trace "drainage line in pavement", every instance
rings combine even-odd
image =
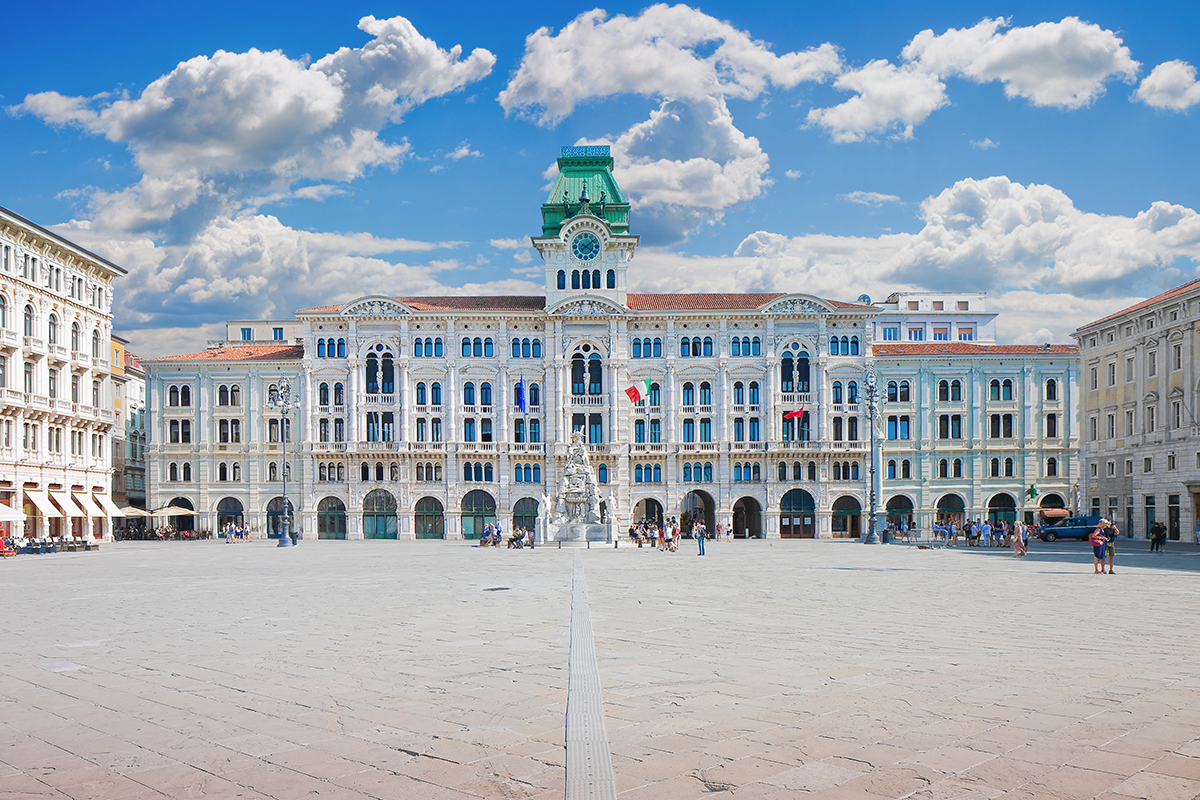
[[[616,794],[611,756],[605,729],[602,694],[596,657],[581,552],[575,552],[570,626],[569,673],[566,719],[566,771],[565,800],[615,800]]]

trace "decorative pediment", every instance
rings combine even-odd
[[[1184,396],[1184,390],[1180,387],[1177,386],[1172,388],[1170,392],[1168,393],[1168,397],[1172,399],[1180,398]]]
[[[772,301],[762,308],[764,313],[777,314],[792,314],[799,315],[826,314],[835,310],[831,305],[817,298],[807,295],[789,295]]]
[[[348,303],[341,308],[340,315],[348,317],[391,317],[408,316],[413,312],[407,306],[391,298],[378,296],[360,298]]]
[[[565,301],[550,311],[551,314],[567,317],[608,316],[623,315],[626,310],[610,301],[600,298],[585,298]]]

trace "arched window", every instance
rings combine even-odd
[[[616,275],[615,270],[610,269],[607,273],[607,280],[606,285],[608,289],[616,289]]]
[[[662,480],[661,473],[662,472],[660,464],[653,464],[653,473],[652,482],[657,483],[661,483]]]
[[[379,394],[379,360],[376,354],[372,352],[367,357],[365,367],[365,388],[367,394]]]
[[[1004,473],[1005,477],[1014,477],[1014,460],[1010,457],[1005,459],[1004,464]]]
[[[467,406],[471,406],[475,405],[475,387],[473,382],[466,382],[463,387],[463,404]]]
[[[957,458],[953,460],[953,478],[963,478],[963,463],[961,459]]]
[[[911,461],[905,458],[901,463],[901,475],[902,479],[910,479],[912,476]]]
[[[858,462],[853,462],[850,466],[850,480],[860,480],[860,466]]]
[[[834,381],[832,385],[832,404],[843,404],[843,387],[841,381]]]
[[[692,464],[684,462],[683,471],[683,481],[688,482],[692,481]]]
[[[472,353],[474,357],[480,357],[484,356],[483,341],[480,337],[475,337],[472,342]]]
[[[886,402],[897,402],[898,398],[898,385],[896,381],[888,381],[886,389]]]
[[[528,394],[528,405],[531,407],[538,407],[541,405],[540,400],[540,390],[539,385],[535,383],[536,384],[530,384]]]
[[[48,319],[48,340],[50,344],[56,344],[58,340],[58,324],[57,317],[53,314],[51,314]]]
[[[836,336],[831,336],[829,344],[829,355],[840,355],[840,339]]]
[[[740,381],[734,383],[733,392],[733,403],[736,405],[743,405],[745,402],[744,384]]]
[[[1052,378],[1046,380],[1045,389],[1045,399],[1048,401],[1053,401],[1057,400],[1057,381]]]
[[[466,357],[470,357],[471,353],[471,343],[470,339],[464,337],[462,340],[461,356]]]
[[[232,480],[235,482],[239,482],[241,479],[241,471],[240,464],[235,462],[232,466]]]
[[[897,465],[895,460],[888,460],[886,470],[887,479],[895,480],[897,474]]]
[[[225,385],[220,385],[218,391],[218,405],[223,406],[229,405],[228,387]]]
[[[683,337],[680,342],[680,357],[689,357],[691,353],[690,344],[690,339]]]
[[[326,343],[325,339],[319,339],[317,342],[317,357],[322,358],[326,357]]]
[[[703,355],[710,358],[713,354],[713,341],[711,337],[704,337],[703,342]]]
[[[542,344],[540,339],[533,339],[531,345],[532,343],[532,358],[542,358]]]
[[[949,463],[947,459],[941,459],[938,463],[938,478],[945,478],[949,477]]]
[[[490,383],[485,382],[480,385],[480,405],[485,406],[492,406],[492,388]]]
[[[1001,400],[1013,400],[1013,382],[1009,379],[1005,379],[1002,384],[1002,389]]]
[[[327,481],[328,477],[327,464],[321,463],[318,468],[318,480],[322,482]]]
[[[859,355],[859,336],[855,336],[850,338],[850,355]]]
[[[781,482],[786,481],[788,476],[787,462],[779,462],[777,470],[777,479]]]
[[[655,338],[653,341],[653,357],[658,358],[662,357],[662,342],[661,338]]]
[[[528,358],[532,357],[531,344],[530,339],[522,339],[521,346],[522,349],[521,354],[523,358]]]
[[[938,401],[949,401],[949,389],[950,385],[948,381],[943,379],[944,380],[939,381],[938,388]]]
[[[603,374],[601,357],[596,353],[592,353],[588,360],[588,395],[603,395]]]
[[[80,348],[80,328],[77,322],[72,324],[71,343],[71,350],[74,352],[79,352]]]
[[[179,406],[179,390],[178,386],[171,385],[168,390],[168,406],[175,407]]]
[[[339,382],[334,384],[334,405],[340,406],[344,404],[344,388],[343,384]]]
[[[682,405],[687,406],[695,405],[695,389],[694,384],[690,382],[683,383],[682,392]]]
[[[168,480],[173,482],[178,481],[178,467],[176,463],[170,463],[168,467]]]
[[[92,354],[94,358],[99,358],[101,354],[100,342],[101,340],[100,334],[98,330],[94,330],[92,336]]]
[[[798,481],[803,480],[803,466],[801,462],[798,461],[793,463],[792,472],[793,481],[794,480]]]
[[[489,337],[484,340],[484,356],[489,358],[494,356],[494,347],[492,338]]]
[[[443,349],[443,341],[440,337],[434,340],[434,356],[440,358],[444,356]],[[428,339],[427,341],[427,350],[428,348]]]
[[[0,294],[0,329],[7,329],[7,300],[4,295]]]
[[[632,345],[632,358],[642,358],[642,339],[634,338]]]
[[[186,407],[191,407],[191,390],[189,385],[183,385],[180,390],[180,405]]]
[[[384,480],[384,466],[381,462],[377,462],[375,466],[375,480],[381,482]]]
[[[691,341],[691,355],[694,357],[701,357],[703,350],[703,346],[700,337],[693,337]]]
[[[582,289],[592,289],[592,278],[591,271],[587,270],[583,270],[581,274],[582,284]]]
[[[997,458],[992,458],[989,465],[990,467],[990,477],[1000,477],[1000,460]]]
[[[859,402],[858,391],[858,387],[856,381],[849,381],[847,385],[847,404],[856,404]]]
[[[581,288],[580,276],[580,272],[577,270],[573,270],[571,274],[571,288],[576,290]]]
[[[989,386],[989,399],[996,401],[1000,400],[1000,382],[996,379],[991,379]]]
[[[442,390],[439,382],[435,382],[431,384],[430,391],[430,405],[439,406],[442,404]]]
[[[592,271],[592,284],[593,288],[597,289],[601,289],[601,275],[600,270],[596,269]]]
[[[35,329],[35,321],[34,310],[31,305],[26,305],[25,307],[23,320],[25,336],[33,336]]]
[[[491,482],[493,481],[493,465],[489,462],[484,465],[484,481]]]
[[[416,387],[416,405],[425,405],[427,397],[427,388],[425,382],[419,382]]]
[[[899,402],[910,402],[910,386],[908,381],[901,381],[899,385]]]
[[[561,290],[565,290],[566,286],[566,275],[565,270],[559,270],[557,273],[557,279],[556,283],[557,289]]]
[[[1057,477],[1057,460],[1054,456],[1047,459],[1046,466],[1046,473],[1047,477]]]
[[[520,483],[524,482],[523,473],[523,466],[520,464],[516,464],[514,467],[514,483]]]
[[[182,467],[182,480],[185,482],[190,482],[192,479],[192,468],[190,463],[184,463]]]
[[[520,339],[514,337],[511,342],[511,358],[520,358],[521,356]]]
[[[342,358],[346,357],[346,339],[339,339],[337,345],[337,357]]]
[[[962,383],[956,379],[951,382],[951,393],[950,400],[953,402],[958,402],[962,400]]]
[[[731,356],[741,356],[741,345],[739,337],[734,336],[731,340]]]
[[[218,481],[228,481],[228,468],[226,463],[222,462],[218,466]]]
[[[833,467],[833,480],[843,480],[842,467],[842,462],[834,462]]]
[[[808,481],[813,482],[817,481],[817,466],[815,461],[809,461],[807,469],[808,477]]]
[[[700,384],[699,391],[699,401],[700,405],[712,405],[712,395],[711,384],[706,381]]]
[[[424,357],[424,341],[421,337],[417,337],[414,341],[414,346],[413,353],[414,357]]]

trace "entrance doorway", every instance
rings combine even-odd
[[[496,504],[491,495],[482,490],[473,490],[464,497],[461,508],[462,513],[461,520],[464,539],[479,539],[483,532],[486,525],[496,521]]]
[[[762,518],[760,505],[755,498],[745,497],[738,500],[733,507],[733,537],[738,538],[761,538],[762,534],[761,525]]]
[[[194,523],[195,515],[189,514],[187,515],[180,515],[169,517],[169,524],[176,532],[194,530]],[[188,498],[180,497],[176,497],[171,501],[169,505],[190,510],[194,510],[193,504]]]
[[[326,497],[319,502],[317,519],[318,533],[318,539],[333,539],[344,540],[346,536],[346,511],[344,503],[337,497]]]
[[[849,496],[842,496],[835,501],[832,508],[832,534],[834,538],[858,538],[861,534],[861,505],[856,498]]]
[[[417,503],[415,509],[415,539],[444,539],[444,507],[438,499],[431,497],[423,497]]]
[[[522,498],[515,504],[513,512],[513,529],[523,528],[531,532],[535,532],[538,512],[538,502],[531,498]]]
[[[894,530],[899,531],[913,527],[913,501],[905,495],[898,495],[889,499],[886,505],[886,518],[887,524],[893,526]]]
[[[228,523],[240,527],[243,523],[243,507],[241,501],[236,498],[226,497],[219,502],[217,509],[217,527],[218,531],[222,531]]]
[[[267,505],[267,538],[279,538],[282,530],[284,517],[284,498],[275,496]],[[288,529],[292,534],[296,533],[294,514],[294,507],[289,499],[287,506]]]
[[[391,493],[382,489],[376,489],[367,494],[363,502],[363,529],[364,539],[398,539],[397,502]]]
[[[960,530],[965,520],[965,508],[963,499],[956,494],[949,494],[940,498],[936,505],[936,523],[943,525],[955,524]]]
[[[812,496],[807,491],[800,489],[793,489],[786,493],[781,500],[780,509],[780,534],[782,538],[815,538],[815,502]]]
[[[663,512],[662,505],[657,501],[651,498],[645,498],[636,503],[633,510],[633,516],[632,520],[633,524],[640,524],[644,522],[651,523],[661,527],[663,520]]]
[[[1012,524],[1016,519],[1016,506],[1015,501],[1012,496],[1006,493],[996,494],[989,502],[988,507],[988,519],[990,523],[1002,522]]]
[[[679,522],[681,534],[687,535],[691,533],[693,524],[697,522],[702,523],[710,534],[715,531],[715,506],[712,497],[704,491],[694,490],[685,495],[681,507]]]

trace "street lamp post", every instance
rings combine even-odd
[[[292,410],[301,407],[300,397],[293,398],[290,384],[287,378],[283,378],[280,382],[277,389],[268,399],[268,407],[278,410],[280,414],[280,438],[283,444],[283,463],[282,467],[283,483],[283,519],[281,535],[278,547],[288,547],[294,545],[289,534],[290,521],[287,476],[288,478],[287,443],[289,436],[289,417]]]
[[[869,479],[868,500],[869,505],[868,514],[868,529],[867,534],[863,541],[867,544],[880,544],[880,539],[876,531],[877,501],[877,485],[876,450],[877,446],[875,421],[876,417],[877,393],[878,389],[876,375],[872,369],[866,373],[866,393],[869,417],[868,422],[870,434],[870,462],[868,472]]]

